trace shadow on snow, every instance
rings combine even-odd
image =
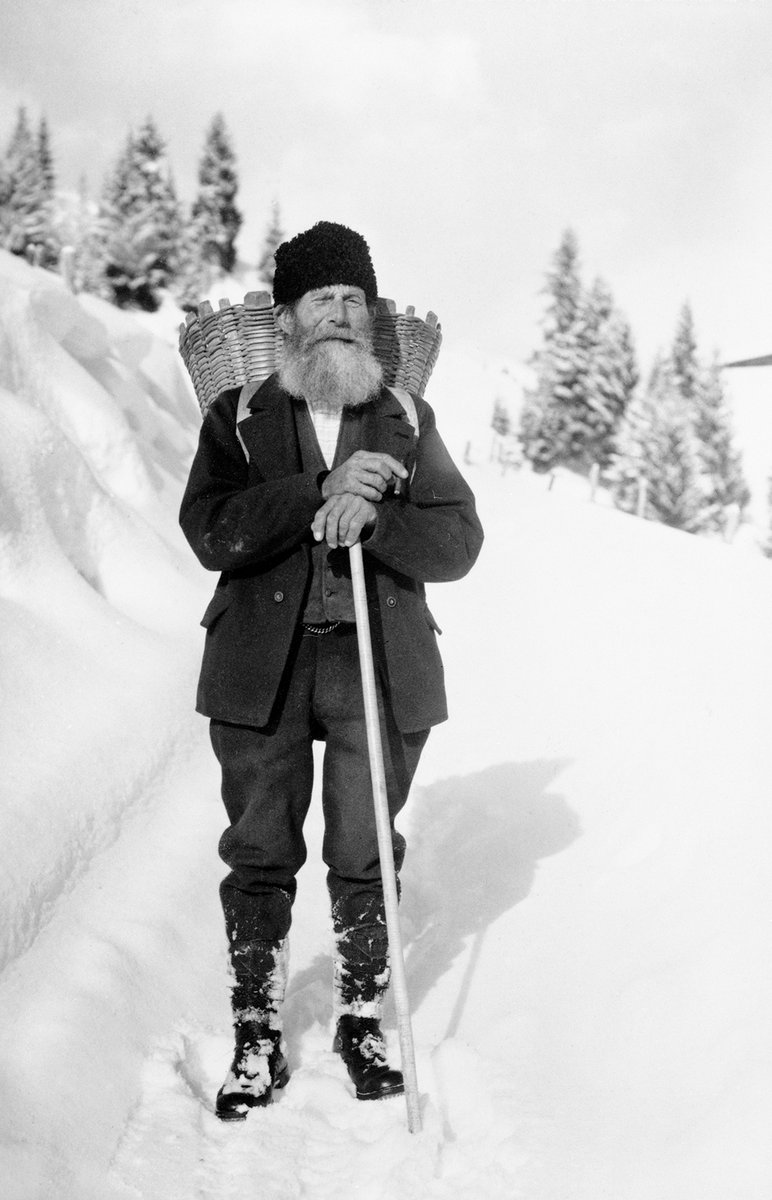
[[[498,764],[472,775],[448,779],[416,791],[407,809],[407,855],[402,874],[401,921],[411,1008],[415,1012],[440,978],[447,972],[471,936],[474,940],[446,1035],[455,1035],[487,927],[530,894],[539,860],[563,851],[581,834],[578,818],[562,797],[548,789],[568,764],[566,760],[546,760],[527,763]],[[291,983],[287,999],[286,1024],[296,1038],[317,1021],[330,1019],[330,954],[320,954]]]

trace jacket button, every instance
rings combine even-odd
[[[282,602],[284,599],[284,593],[281,591],[276,591],[274,594],[274,601],[278,603]]]
[[[386,602],[388,607],[392,608],[397,605],[397,599],[393,596],[388,596]]]

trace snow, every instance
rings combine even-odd
[[[0,404],[6,436],[0,443],[0,746],[3,762],[0,976],[0,1170],[3,1200],[363,1199],[370,1200],[767,1200],[772,1182],[772,973],[769,966],[772,743],[772,565],[760,556],[640,521],[588,501],[585,489],[488,464],[489,420],[500,379],[481,368],[479,389],[456,347],[445,347],[428,395],[477,494],[488,538],[478,565],[466,581],[432,589],[431,605],[441,627],[452,716],[429,740],[403,824],[408,840],[402,915],[424,1128],[410,1135],[403,1100],[359,1103],[331,1044],[332,973],[318,803],[309,818],[309,853],[296,905],[285,1021],[292,1077],[275,1104],[236,1127],[217,1122],[212,1106],[232,1053],[216,847],[224,822],[205,722],[191,711],[202,638],[197,623],[215,581],[195,564],[177,529],[176,512],[198,427],[198,413],[176,354],[170,314],[136,317],[67,293],[55,278],[2,254],[0,260]],[[385,1026],[393,1058],[399,1053],[392,1007]]]

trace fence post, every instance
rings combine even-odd
[[[74,292],[76,291],[74,275],[74,247],[70,245],[62,246],[60,254],[60,267],[63,280],[69,291]]]
[[[590,495],[589,497],[590,503],[594,503],[600,475],[600,465],[598,462],[594,462],[591,467],[589,476],[590,490]]]

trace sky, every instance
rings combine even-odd
[[[222,111],[238,154],[244,222],[238,246],[243,260],[256,262],[275,200],[288,235],[323,219],[342,221],[365,233],[372,250],[381,294],[439,314],[445,336],[485,353],[523,361],[538,344],[545,272],[567,226],[577,234],[585,283],[602,276],[631,324],[643,365],[670,342],[683,302],[691,303],[701,351],[729,360],[772,351],[768,290],[772,180],[769,116],[772,111],[772,7],[761,0],[331,0],[219,0],[218,5],[187,0],[31,0],[20,6],[5,0],[0,45],[0,138],[9,137],[19,104],[49,121],[59,185],[74,189],[84,173],[95,195],[130,130],[151,113],[165,139],[181,198],[192,201],[205,132],[215,112]]]

